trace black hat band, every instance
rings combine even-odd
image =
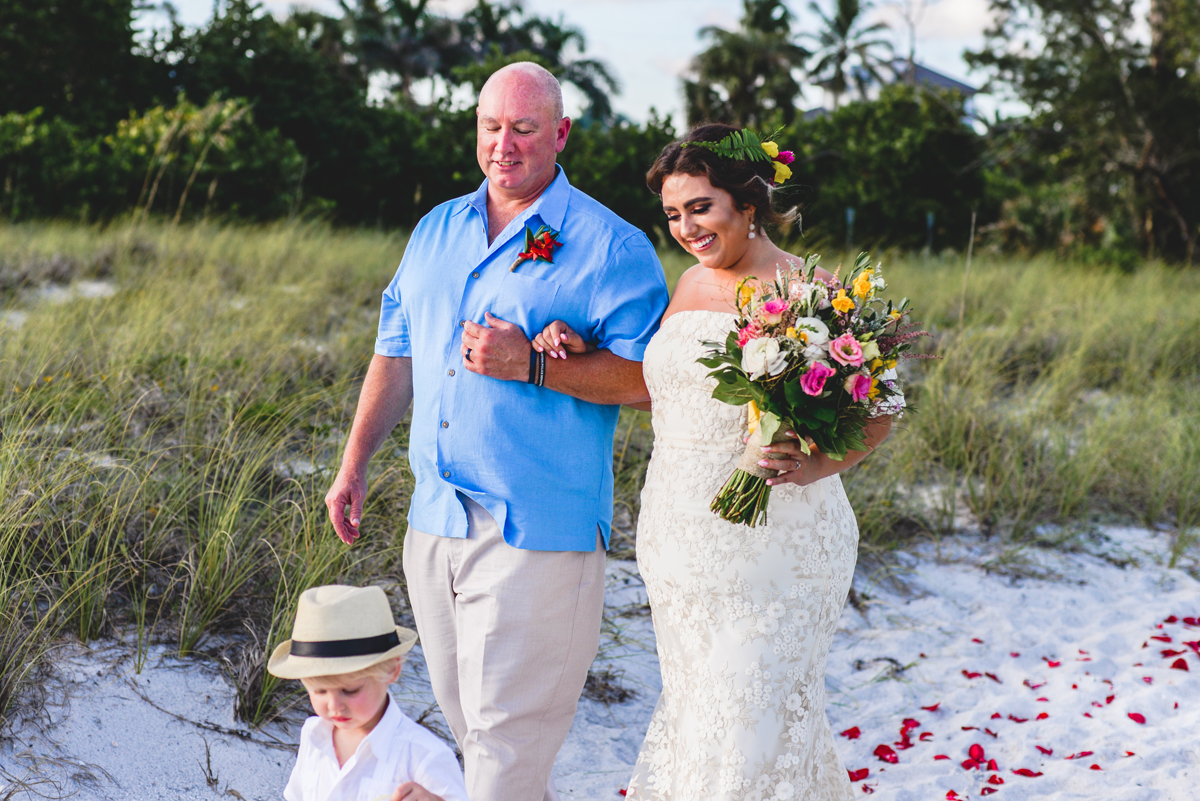
[[[337,658],[369,655],[383,653],[399,645],[400,641],[395,631],[391,631],[386,634],[365,638],[325,641],[291,641],[290,654],[294,656],[328,658]]]

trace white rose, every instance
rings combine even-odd
[[[816,317],[801,317],[796,319],[792,326],[798,332],[804,332],[806,344],[810,346],[823,344],[829,340],[829,330],[825,323]]]
[[[804,349],[803,354],[809,365],[818,362],[826,363],[826,358],[828,354],[827,347],[820,345],[809,345]]]
[[[782,372],[787,366],[787,358],[781,351],[779,343],[775,338],[764,338],[752,339],[743,349],[742,364],[742,369],[750,375],[750,380],[757,380],[766,374],[774,376]]]
[[[864,362],[868,362],[880,356],[880,351],[877,343],[873,340],[861,344],[863,358]]]

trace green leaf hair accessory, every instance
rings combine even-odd
[[[774,169],[773,185],[778,185],[789,179],[793,173],[788,165],[794,161],[794,154],[790,151],[780,151],[773,138],[783,129],[778,129],[764,140],[747,128],[730,133],[717,142],[701,141],[684,142],[680,147],[697,146],[702,147],[723,158],[734,160],[746,160],[752,162],[771,162]]]

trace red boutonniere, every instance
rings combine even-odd
[[[544,225],[533,231],[527,226],[525,233],[526,237],[525,250],[518,254],[517,258],[510,268],[510,272],[515,270],[523,262],[529,260],[543,260],[549,263],[553,263],[554,250],[563,244],[558,238],[558,232]]]

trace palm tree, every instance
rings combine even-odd
[[[837,0],[836,13],[829,17],[814,0],[808,6],[822,20],[822,30],[815,34],[805,34],[818,45],[815,53],[816,63],[808,72],[816,85],[824,87],[833,94],[834,108],[838,107],[841,97],[853,84],[865,101],[868,88],[872,81],[883,82],[882,70],[889,70],[894,53],[890,41],[874,36],[889,27],[881,22],[866,26],[862,13],[869,7],[858,0]]]
[[[769,125],[789,123],[795,117],[795,101],[801,90],[795,76],[810,56],[810,52],[795,43],[791,33],[792,15],[782,0],[743,0],[744,12],[739,31],[729,31],[713,26],[700,30],[701,35],[713,43],[693,59],[690,68],[693,78],[684,80],[688,124],[710,121],[763,128]]]

